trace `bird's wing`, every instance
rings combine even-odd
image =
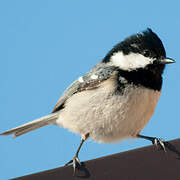
[[[69,98],[74,94],[85,90],[89,90],[91,89],[98,88],[102,82],[110,78],[113,72],[116,71],[117,68],[112,66],[105,66],[100,63],[99,63],[91,69],[88,73],[81,77],[77,80],[72,83],[65,91],[58,101],[54,108],[52,112],[53,113],[63,108],[65,101]]]

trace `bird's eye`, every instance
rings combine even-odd
[[[145,50],[143,54],[145,57],[149,57],[150,55],[150,51],[146,50]]]

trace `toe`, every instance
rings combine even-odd
[[[166,152],[164,141],[163,139],[159,138],[155,138],[153,144],[155,144],[157,147],[158,143],[165,152]]]
[[[65,164],[65,166],[67,166],[72,163],[73,167],[73,174],[75,177],[76,172],[76,168],[77,170],[78,166],[81,166],[81,163],[78,157],[79,156],[75,156],[74,158]]]

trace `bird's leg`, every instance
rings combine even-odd
[[[82,146],[85,141],[89,136],[89,133],[87,133],[87,134],[82,136],[81,142],[75,154],[75,155],[72,160],[71,160],[64,165],[66,166],[72,163],[73,165],[73,175],[75,175],[76,169],[78,165],[81,165],[81,163],[78,156],[79,154],[79,152]]]
[[[146,139],[151,141],[153,145],[154,143],[157,147],[158,143],[165,152],[166,152],[164,140],[160,138],[153,137],[145,136],[138,134],[137,137],[140,138]]]

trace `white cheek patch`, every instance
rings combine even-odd
[[[122,52],[118,52],[114,54],[113,54],[111,58],[110,59],[110,63],[115,66],[119,67],[120,69],[129,71],[134,70],[138,68],[144,68],[146,65],[154,63],[152,62],[155,60],[144,56],[140,54],[138,54],[132,53],[128,55],[124,55]]]

